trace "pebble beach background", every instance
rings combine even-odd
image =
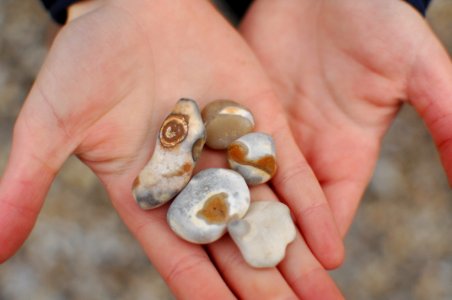
[[[452,299],[452,195],[432,141],[422,122],[410,107],[404,107],[386,137],[376,171],[346,241],[347,258],[345,264],[332,274],[347,299],[435,300]],[[167,287],[122,223],[110,204],[96,177],[75,158],[70,158],[55,181],[33,232],[21,250],[11,259],[0,266],[0,300],[113,299],[174,299]],[[50,20],[37,0],[0,0],[0,174],[4,170],[9,151],[14,121],[46,53]],[[452,54],[452,0],[434,0],[428,14],[428,21]]]

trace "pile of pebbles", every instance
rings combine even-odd
[[[190,99],[180,99],[161,125],[154,152],[150,160],[136,179],[133,186],[133,195],[140,208],[147,210],[159,207],[173,199],[167,214],[168,224],[179,237],[189,242],[199,244],[207,244],[219,240],[227,231],[238,247],[247,263],[255,268],[274,267],[284,258],[287,245],[295,239],[296,230],[288,207],[278,201],[259,201],[251,202],[249,186],[265,183],[272,178],[277,169],[275,145],[271,135],[253,131],[255,125],[254,118],[249,109],[231,100],[216,100],[207,105],[201,113],[196,102]],[[228,163],[231,169],[211,168],[201,171],[192,177],[195,165],[201,155],[204,144],[215,150],[227,150]]]

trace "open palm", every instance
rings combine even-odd
[[[59,33],[15,125],[13,145],[7,167],[0,183],[0,260],[5,260],[17,250],[32,229],[47,192],[56,174],[68,156],[74,153],[95,172],[105,187],[116,209],[178,298],[229,299],[236,293],[240,298],[314,297],[320,293],[325,296],[340,297],[339,293],[318,260],[327,267],[334,267],[342,258],[342,247],[331,212],[316,180],[295,144],[282,108],[271,90],[271,85],[255,57],[235,30],[222,19],[209,3],[202,1],[135,1],[110,1],[70,22]],[[203,247],[186,243],[171,233],[166,223],[166,206],[147,212],[141,210],[134,202],[131,192],[132,182],[151,155],[158,127],[180,97],[194,98],[202,105],[218,98],[234,99],[249,107],[255,115],[258,130],[270,133],[275,137],[280,168],[276,177],[278,194],[293,210],[308,247],[300,234],[288,250],[287,259],[277,268],[255,270],[246,265],[229,239],[225,238],[207,247],[207,254]],[[253,192],[252,198],[276,198],[268,187],[262,186]],[[224,164],[224,158],[215,160],[215,154],[210,153],[211,164]],[[200,162],[205,166],[208,159]]]
[[[388,0],[380,1],[325,0],[319,1],[296,0],[278,1],[257,0],[253,5],[241,26],[244,35],[271,77],[278,95],[283,101],[296,141],[318,178],[336,217],[341,233],[345,234],[351,222],[357,206],[375,165],[382,137],[390,125],[402,103],[409,102],[413,104],[429,128],[439,149],[444,166],[452,182],[452,66],[448,56],[421,16],[405,2]]]

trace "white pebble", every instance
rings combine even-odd
[[[237,173],[231,170],[215,168],[211,168],[202,171],[193,177],[188,184],[173,201],[168,211],[167,218],[169,224],[172,229],[177,235],[186,240],[193,243],[203,244],[210,243],[220,238],[226,231],[227,223],[233,219],[238,219],[243,217],[246,213],[250,204],[250,195],[248,187],[242,177]]]
[[[291,217],[288,207],[282,203],[277,201],[256,201],[251,203],[249,210],[244,218],[235,220],[228,224],[228,230],[230,235],[240,250],[246,262],[250,265],[257,268],[273,267],[280,263],[284,257],[287,245],[295,239],[296,235],[296,229]]]

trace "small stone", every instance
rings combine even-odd
[[[202,111],[202,116],[206,127],[207,135],[206,145],[213,149],[226,149],[231,142],[243,135],[252,131],[255,124],[252,113],[245,107],[231,100],[217,100],[208,104]]]
[[[273,177],[277,170],[275,145],[272,137],[267,134],[257,132],[253,132],[243,136],[231,143],[228,148],[228,162],[231,168],[241,174],[249,185],[255,185],[267,182],[269,180]]]
[[[238,219],[244,216],[249,208],[250,200],[250,193],[247,185],[242,176],[232,170],[217,168],[210,168],[202,171],[195,175],[175,199],[172,203],[167,214],[167,219],[170,226],[175,233],[183,239],[193,243],[202,244],[210,243],[220,238],[226,231],[227,223],[233,219]]]
[[[191,178],[193,170],[202,150],[205,140],[205,130],[198,106],[195,101],[188,99],[180,99],[175,106],[173,110],[162,123],[154,152],[150,160],[135,180],[133,188],[133,194],[139,206],[143,209],[150,209],[158,207],[164,204],[176,196],[185,186]]]
[[[246,262],[250,265],[257,268],[274,267],[284,258],[287,245],[295,239],[296,235],[296,229],[291,217],[290,212],[288,207],[282,203],[277,201],[256,201],[251,203],[249,210],[244,218],[231,221],[228,225],[228,230],[230,235],[240,250]]]

